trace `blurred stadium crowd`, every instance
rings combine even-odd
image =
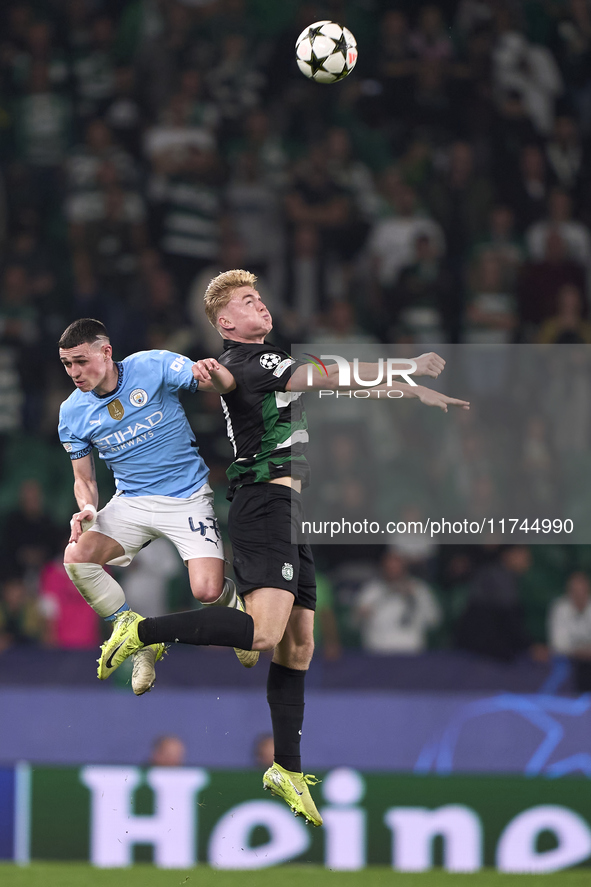
[[[185,0],[5,0],[0,11],[0,504],[3,580],[0,608],[0,647],[23,641],[79,646],[97,642],[95,618],[64,580],[60,555],[72,506],[70,465],[56,441],[57,408],[71,389],[56,357],[56,339],[73,318],[93,315],[108,325],[117,358],[145,348],[165,348],[199,357],[219,353],[219,339],[201,313],[202,294],[209,279],[223,269],[245,266],[259,275],[261,293],[275,316],[277,343],[310,342],[591,343],[588,282],[591,269],[591,8],[588,0],[446,0],[435,5],[389,0]],[[378,652],[417,652],[430,644],[455,645],[507,659],[526,651],[541,658],[551,649],[584,657],[591,651],[590,550],[584,546],[533,546],[511,549],[445,547],[421,553],[389,550],[378,569],[381,552],[359,548],[356,564],[344,569],[338,549],[319,549],[326,654],[337,657],[342,644],[359,643]],[[303,27],[324,17],[348,25],[359,42],[356,73],[342,83],[325,88],[307,81],[295,66],[293,44]],[[217,396],[203,395],[185,403],[209,467],[222,520],[224,473],[230,454]],[[186,606],[189,592],[160,555],[161,579],[154,606]]]

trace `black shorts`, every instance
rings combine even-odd
[[[301,531],[303,512],[300,495],[287,487],[270,483],[258,483],[243,486],[236,490],[229,509],[228,529],[233,551],[233,564],[238,592],[243,595],[258,588],[267,587],[285,589],[293,594],[297,605],[314,611],[316,606],[316,586],[313,556],[309,544],[295,544],[291,541],[293,521]]]

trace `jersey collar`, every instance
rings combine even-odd
[[[111,397],[116,394],[119,390],[122,384],[124,371],[124,366],[122,362],[114,362],[118,370],[118,379],[116,387],[111,391],[103,395],[99,395],[93,390],[90,391],[97,399],[101,399],[103,400]]]
[[[239,347],[242,348],[257,349],[264,348],[271,348],[277,350],[274,346],[267,342],[261,343],[246,343],[240,342],[233,340],[227,339],[223,339],[223,349],[226,350]]]

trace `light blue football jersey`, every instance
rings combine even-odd
[[[117,388],[103,397],[94,393],[75,390],[61,406],[58,432],[60,441],[73,460],[86,456],[94,447],[113,472],[118,493],[127,496],[157,495],[187,499],[207,481],[208,469],[198,451],[194,435],[178,398],[180,389],[196,391],[199,383],[192,376],[192,362],[189,358],[166,351],[151,350],[133,354],[118,363],[119,377]]]

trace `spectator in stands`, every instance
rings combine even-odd
[[[515,27],[511,11],[507,8],[499,7],[497,14],[497,39],[493,54],[493,72],[495,88],[500,102],[505,98],[512,95],[517,96],[522,103],[531,122],[540,135],[546,135],[552,131],[554,119],[554,108],[556,100],[563,90],[563,84],[560,71],[551,52],[542,45],[530,43]]]
[[[521,463],[519,473],[519,480],[526,488],[524,496],[530,507],[530,515],[533,520],[541,514],[562,513],[561,502],[561,467],[551,440],[549,423],[543,416],[534,414],[528,417],[523,437],[521,453]]]
[[[396,532],[391,538],[391,545],[394,551],[403,558],[414,575],[429,582],[434,573],[438,547],[437,543],[426,532],[422,532],[422,528],[426,526],[424,510],[416,504],[410,502],[401,509],[401,520],[407,528],[407,532]]]
[[[246,114],[259,105],[261,94],[265,84],[265,78],[253,62],[253,56],[249,49],[247,38],[243,33],[231,33],[222,38],[221,50],[207,76],[207,82],[210,93],[217,105],[221,116],[222,125],[228,134],[238,134],[240,123]]]
[[[559,187],[565,190],[576,201],[580,198],[582,188],[588,175],[587,169],[588,165],[587,159],[584,155],[583,145],[575,120],[570,116],[563,114],[556,118],[553,135],[546,145],[546,156],[550,172]]]
[[[559,290],[557,298],[557,313],[545,321],[539,330],[538,341],[542,344],[591,344],[591,323],[584,319],[584,305],[580,289],[572,284],[564,284]]]
[[[92,22],[90,30],[90,43],[80,47],[74,57],[72,66],[75,87],[76,105],[76,112],[79,117],[87,120],[101,115],[108,106],[115,93],[115,69],[116,65],[114,48],[115,34],[114,21],[107,15],[98,15]]]
[[[398,108],[399,127],[404,119],[408,108],[412,79],[417,66],[416,58],[410,46],[408,20],[404,11],[400,9],[387,9],[382,17],[378,31],[378,41],[373,61],[373,73],[381,87],[382,95],[378,96],[377,107],[380,122],[391,130],[393,123],[389,109]]]
[[[329,264],[334,264],[337,257],[345,258],[340,253],[343,238],[347,238],[352,218],[351,200],[347,192],[333,180],[328,168],[328,160],[322,145],[315,145],[295,167],[292,185],[285,198],[285,206],[288,222],[294,226],[311,225],[316,228],[320,242],[320,254],[323,270],[323,293],[325,297],[343,297],[343,291],[339,288],[340,278],[338,271],[335,275]]]
[[[271,266],[280,260],[284,247],[284,235],[280,201],[274,189],[266,182],[258,163],[256,155],[245,153],[236,157],[231,178],[225,190],[225,203],[233,232],[243,245],[244,265],[258,276],[266,276]]]
[[[63,179],[62,165],[72,141],[72,108],[69,99],[58,92],[50,83],[49,68],[44,62],[35,62],[30,71],[28,89],[17,101],[14,108],[14,143],[16,160],[23,164],[31,181],[32,195],[35,207],[46,216],[60,199],[59,189]]]
[[[449,62],[454,55],[454,48],[440,8],[433,4],[422,6],[419,15],[418,25],[412,32],[409,39],[409,44],[411,49],[420,61],[438,61]]]
[[[551,44],[566,83],[570,99],[577,110],[580,125],[584,135],[589,136],[591,121],[591,13],[587,0],[571,0],[558,9],[555,21],[555,29]]]
[[[365,226],[374,219],[378,211],[378,200],[375,181],[371,171],[367,165],[356,157],[350,133],[343,127],[333,127],[328,130],[324,146],[326,153],[328,170],[333,181],[349,194],[354,215],[363,229],[359,236],[359,240],[363,240],[366,231]]]
[[[135,70],[132,66],[118,66],[115,71],[115,81],[113,95],[105,109],[103,118],[111,130],[117,143],[138,161],[140,157],[142,129],[145,123],[146,111],[138,97],[139,93]]]
[[[438,256],[442,255],[445,249],[443,232],[440,226],[419,204],[415,190],[397,181],[395,177],[389,174],[382,180],[386,198],[395,208],[395,215],[379,219],[374,225],[370,234],[367,247],[380,293],[380,304],[383,309],[394,297],[394,292],[403,268],[411,264],[415,256],[415,245],[419,236],[423,235],[431,240]]]
[[[187,109],[187,124],[191,126],[197,126],[205,128],[215,135],[219,125],[220,114],[216,104],[206,97],[204,87],[203,78],[198,68],[187,68],[182,73],[180,79],[179,94],[184,101]]]
[[[12,428],[21,423],[28,431],[37,431],[41,419],[40,405],[45,389],[45,381],[42,369],[44,353],[40,345],[41,328],[39,311],[34,301],[30,277],[22,265],[12,265],[5,268],[0,287],[0,347],[2,351],[2,362],[11,379],[14,389],[8,397],[8,409]]]
[[[410,105],[406,118],[409,130],[414,133],[418,132],[432,144],[445,144],[452,138],[457,128],[457,109],[446,80],[444,62],[436,59],[426,59],[420,63],[414,79]]]
[[[470,292],[465,309],[463,341],[470,344],[506,344],[512,341],[517,322],[515,299],[511,290],[504,279],[504,266],[495,252],[483,251],[480,255],[472,274]]]
[[[35,644],[41,643],[44,637],[45,625],[43,617],[37,601],[29,597],[26,586],[22,578],[17,576],[5,579],[0,589],[0,653],[12,646]]]
[[[324,574],[318,572],[316,576],[317,584],[317,604],[315,614],[314,635],[316,647],[325,661],[335,662],[342,656],[342,648],[337,620],[335,612],[335,605],[332,584]]]
[[[475,245],[475,257],[477,258],[483,253],[494,256],[500,264],[502,287],[513,289],[520,266],[524,259],[524,249],[515,232],[515,217],[511,207],[498,203],[491,211],[489,217],[488,230],[481,241]]]
[[[356,603],[356,615],[360,626],[363,648],[368,652],[382,654],[417,654],[427,649],[428,633],[441,622],[440,607],[428,585],[423,581],[411,576],[408,571],[407,563],[396,551],[388,550],[381,560],[381,576],[361,586]]]
[[[323,269],[321,255],[321,241],[316,225],[305,224],[295,226],[291,232],[288,246],[289,258],[287,263],[286,302],[289,315],[282,320],[287,321],[290,331],[293,331],[292,341],[308,341],[311,327],[319,316],[324,303],[323,288]]]
[[[569,257],[567,251],[567,245],[557,230],[551,229],[547,232],[544,248],[544,254],[541,260],[527,261],[522,267],[517,285],[518,310],[521,322],[528,328],[535,327],[556,314],[558,293],[565,284],[575,285],[580,292],[586,292],[586,277],[584,265]],[[528,338],[535,338],[535,332],[530,332]]]
[[[160,113],[157,123],[146,131],[144,139],[144,153],[155,172],[164,175],[174,172],[177,167],[182,164],[189,149],[194,147],[199,150],[211,151],[215,148],[216,142],[215,137],[210,128],[192,119],[192,101],[185,95],[180,92],[173,94]]]
[[[5,267],[0,288],[0,339],[3,343],[19,348],[24,348],[37,342],[39,335],[39,322],[38,313],[32,299],[31,282],[26,268],[16,264]]]
[[[172,544],[165,539],[156,539],[138,554],[128,569],[124,571],[119,580],[130,608],[138,610],[150,617],[162,615],[168,611],[168,588],[170,580],[179,573],[179,563],[177,555]]]
[[[75,226],[73,233],[75,244],[86,252],[89,257],[93,271],[100,285],[113,294],[117,298],[122,300],[126,299],[133,276],[136,272],[139,252],[146,246],[147,232],[141,216],[130,215],[127,195],[116,183],[104,189],[100,216],[82,226]]]
[[[525,615],[521,600],[519,580],[531,567],[531,553],[525,545],[507,545],[492,562],[486,563],[476,570],[470,582],[467,604],[456,626],[456,648],[503,661],[512,661],[518,656],[529,651],[534,658],[543,659],[546,651],[542,645],[533,645],[525,626]]]
[[[503,171],[503,180],[500,184],[504,199],[514,210],[519,230],[522,233],[532,225],[543,217],[546,210],[549,190],[547,167],[544,155],[537,144],[527,144],[521,149],[519,161],[519,174],[517,178],[510,175],[507,181],[506,170]]]
[[[454,285],[460,289],[462,285],[464,259],[470,247],[485,234],[488,215],[492,204],[492,189],[490,180],[476,170],[473,147],[468,143],[463,141],[455,141],[449,149],[447,172],[435,179],[426,193],[426,201],[434,217],[441,226],[444,232],[450,269],[454,278]]]
[[[588,692],[591,688],[591,583],[586,573],[574,572],[568,577],[564,594],[556,599],[550,610],[548,621],[548,633],[550,647],[553,653],[570,657],[575,665],[575,679],[578,692]]]
[[[233,166],[235,156],[245,152],[256,157],[257,166],[264,181],[271,187],[277,191],[283,190],[288,182],[288,153],[278,126],[274,124],[269,115],[261,108],[256,108],[245,117],[240,135],[236,138],[229,141],[229,162]]]
[[[584,225],[573,218],[573,202],[568,193],[560,188],[553,188],[549,196],[547,217],[531,226],[526,233],[526,242],[529,256],[540,261],[544,255],[548,234],[552,231],[556,231],[565,243],[568,257],[582,264],[587,268],[591,267],[591,231]]]
[[[64,92],[69,76],[69,68],[67,60],[63,52],[56,44],[51,24],[47,21],[37,21],[32,22],[26,29],[25,44],[20,51],[16,51],[11,59],[11,80],[16,92],[25,93],[33,75],[34,69],[42,67],[46,70],[47,78],[47,88],[54,92]]]
[[[186,755],[186,749],[185,744],[181,738],[172,734],[164,734],[153,741],[149,762],[149,766],[160,767],[179,767],[185,765]]]
[[[55,274],[55,263],[47,248],[40,238],[36,218],[34,217],[29,221],[12,232],[4,253],[4,261],[6,266],[16,265],[26,269],[29,279],[32,296],[37,304],[41,304],[49,313],[53,310],[57,294],[55,290],[56,281]]]
[[[164,269],[158,269],[151,276],[148,283],[147,301],[136,321],[142,332],[147,348],[163,348],[179,352],[190,351],[193,338],[193,332],[189,325],[172,275]]]
[[[10,575],[32,573],[35,577],[43,567],[58,551],[61,540],[61,533],[44,507],[42,487],[37,480],[30,478],[22,482],[19,491],[18,507],[7,514],[3,534],[3,543],[2,570]]]
[[[134,185],[136,178],[136,165],[132,157],[115,142],[112,131],[102,119],[94,119],[87,124],[84,131],[84,142],[73,149],[66,163],[67,184],[71,194],[94,193],[99,186],[99,172],[105,163],[114,164],[119,182],[125,186]]]
[[[191,284],[197,274],[218,257],[221,235],[222,192],[220,187],[221,179],[221,168],[210,135],[207,142],[192,144],[180,153],[174,148],[154,164],[154,173],[150,185],[153,225],[160,230],[159,245],[167,265],[175,280],[176,286],[182,301],[187,299]]]
[[[272,733],[263,733],[256,737],[253,749],[253,763],[259,769],[265,771],[273,764],[274,758],[274,742]]]
[[[39,606],[47,624],[45,640],[49,646],[61,649],[95,649],[101,642],[98,616],[86,603],[66,573],[63,563],[63,556],[60,549],[60,554],[46,564],[41,571],[39,582]],[[65,543],[59,547],[63,549]]]
[[[353,305],[347,301],[336,299],[331,303],[327,312],[318,318],[318,322],[310,337],[311,342],[338,344],[377,344],[378,340],[372,334],[367,332],[357,321]]]
[[[455,296],[451,276],[433,238],[421,233],[416,239],[414,247],[414,260],[402,269],[394,297],[384,303],[384,314],[388,329],[389,340],[393,341],[396,334],[391,325],[399,319],[399,331],[405,338],[408,334],[415,343],[445,342],[449,340],[450,314],[455,306]]]

